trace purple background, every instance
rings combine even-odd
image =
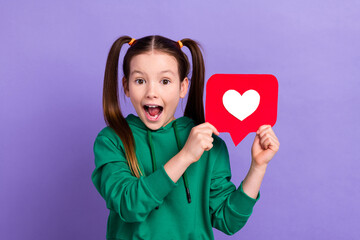
[[[94,168],[93,143],[97,134],[105,125],[102,113],[102,86],[106,58],[111,45],[118,36],[126,34],[136,38],[152,34],[160,34],[176,40],[189,37],[199,41],[204,46],[206,65],[206,79],[216,73],[245,73],[274,74],[279,82],[278,119],[274,129],[281,143],[280,150],[270,163],[261,188],[262,197],[245,227],[233,236],[228,236],[214,229],[216,239],[354,239],[359,236],[358,219],[360,215],[359,166],[359,146],[360,28],[360,4],[358,0],[246,1],[93,1],[2,1],[0,8],[0,239],[105,239],[107,214],[105,203],[91,182],[90,176]],[[250,149],[255,134],[250,134],[235,148],[228,133],[221,133],[229,148],[234,183],[238,186],[247,173],[250,163]],[[133,112],[131,104],[128,100],[124,112]],[[180,108],[176,116],[182,115]]]

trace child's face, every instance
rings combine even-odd
[[[174,57],[165,53],[157,51],[153,51],[134,56],[130,63],[130,72],[128,82],[128,89],[124,87],[126,96],[129,97],[139,117],[149,129],[156,130],[174,120],[174,115],[180,98],[184,98],[187,92],[188,86],[188,80],[186,77],[181,83],[179,77],[177,61]]]

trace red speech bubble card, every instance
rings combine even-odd
[[[207,82],[206,87],[205,120],[215,126],[219,132],[229,132],[236,147],[250,132],[256,132],[260,126],[265,124],[273,126],[276,122],[277,114],[278,90],[278,82],[275,76],[266,74],[214,74]]]

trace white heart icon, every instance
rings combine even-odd
[[[227,90],[223,96],[223,104],[227,111],[241,121],[242,121],[253,113],[258,108],[260,101],[260,96],[257,91],[253,90],[249,90],[247,91],[242,95],[235,90]]]

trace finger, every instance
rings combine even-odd
[[[260,126],[256,133],[259,134],[260,133],[265,129],[269,128],[270,127],[271,129],[271,125],[264,125]]]
[[[279,149],[279,145],[277,141],[276,141],[271,137],[267,137],[269,138],[264,138],[261,140],[260,141],[261,146],[265,149],[268,149],[269,148],[275,151],[277,151]]]
[[[263,138],[267,138],[267,137],[271,139],[274,144],[274,147],[275,145],[278,149],[280,147],[280,143],[278,138],[276,136],[274,132],[270,132],[269,130],[269,132],[264,134],[263,137]]]
[[[259,133],[259,137],[262,138],[267,136],[271,136],[272,138],[276,139],[276,137],[274,133],[271,129],[272,128],[269,128],[265,129],[261,132]]]
[[[208,135],[204,134],[201,136],[201,140],[200,144],[204,150],[208,149],[208,150],[212,148],[213,146],[213,144],[214,138]]]
[[[268,138],[266,139],[260,141],[260,142],[263,149],[265,150],[269,148],[271,144],[271,140]]]
[[[270,145],[269,143],[268,148],[276,152],[279,150],[279,144],[278,143],[273,141],[273,140],[270,139]]]
[[[209,127],[212,131],[212,133],[216,134],[214,135],[219,135],[219,134],[218,130],[214,127],[216,126],[214,126],[208,122],[206,122],[205,121],[204,126]]]
[[[267,132],[265,133],[261,136],[262,135],[259,135],[260,139],[260,142],[262,142],[266,140],[266,139],[270,139],[275,142],[279,142],[278,141],[275,137],[274,139],[274,136]]]
[[[213,135],[212,134],[212,129],[207,126],[208,125],[201,124],[193,128],[194,129],[194,133],[203,134],[207,134],[209,136]]]
[[[278,145],[280,144],[278,139],[275,134],[272,130],[273,129],[270,129],[264,132],[260,133],[260,138],[269,137]]]
[[[260,133],[265,130],[272,127],[270,126],[272,125],[263,125],[261,126],[260,126],[257,132],[258,133]]]
[[[205,134],[210,137],[211,137],[211,136],[213,133],[214,132],[213,129],[212,129],[208,126],[203,126],[197,129],[199,131],[197,132],[201,134]]]
[[[265,127],[260,130],[259,133],[260,136],[265,135],[263,134],[268,133],[272,131],[271,126],[269,127]]]
[[[211,137],[212,133],[213,133],[212,129],[211,129],[208,127],[203,126],[203,127],[198,129],[199,133],[199,134],[209,136],[207,137]]]
[[[201,134],[201,137],[204,142],[212,143],[214,140],[214,138],[206,134]]]
[[[205,127],[211,130],[211,134],[214,133],[215,135],[219,135],[219,133],[217,129],[211,124],[207,122],[204,124],[204,128]]]
[[[255,145],[256,147],[259,143],[260,145],[260,138],[258,134],[256,134],[254,139],[253,146]]]
[[[213,146],[213,144],[211,143],[207,145],[204,149],[205,151],[209,151]]]
[[[269,128],[263,129],[264,130],[259,133],[260,138],[261,138],[267,135],[270,136],[277,141],[278,141],[278,139],[275,134],[272,128],[270,126]]]

